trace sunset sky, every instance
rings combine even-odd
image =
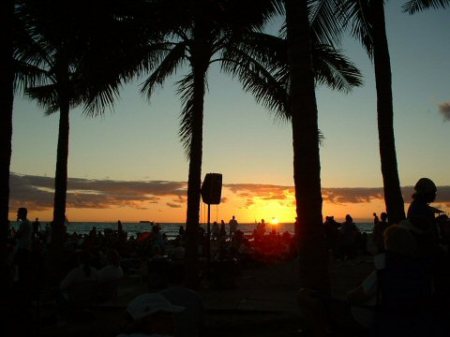
[[[71,117],[69,163],[69,187],[67,216],[70,221],[133,221],[184,222],[186,215],[186,188],[188,161],[178,137],[179,117],[181,106],[174,83],[182,77],[180,72],[155,93],[150,103],[139,92],[141,80],[124,87],[113,111],[107,110],[103,117],[92,119],[82,115],[82,109],[72,110]],[[251,95],[243,92],[239,82],[219,72],[218,68],[212,67],[209,73],[209,90],[205,99],[203,173],[216,172],[223,174],[222,204],[212,207],[211,220],[228,220],[234,214],[241,223],[277,218],[282,222],[292,222],[295,218],[293,190],[292,145],[290,125],[273,117],[267,110],[257,104]],[[450,212],[450,10],[428,11],[411,16],[401,12],[402,1],[391,1],[386,4],[387,26],[392,68],[396,142],[400,178],[405,202],[409,201],[414,183],[423,175],[433,179],[438,186],[438,196],[435,206]],[[322,182],[324,202],[323,215],[332,215],[341,220],[348,212],[358,221],[371,219],[372,213],[384,211],[376,119],[376,95],[372,64],[359,44],[349,38],[344,38],[341,49],[363,71],[364,85],[346,94],[321,87],[317,89],[320,129],[325,138],[321,147]],[[21,206],[29,207],[29,218],[39,217],[43,221],[51,220],[58,123],[59,115],[45,116],[43,110],[28,99],[16,95],[14,111],[10,219],[15,221],[15,210]],[[202,204],[201,221],[206,222],[206,205]]]

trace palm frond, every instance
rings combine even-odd
[[[327,85],[332,89],[336,89],[341,91],[348,92],[354,87],[362,85],[362,76],[359,70],[342,54],[332,46],[319,44],[315,44],[313,50],[313,63],[316,83]]]
[[[372,20],[371,16],[372,10],[371,11],[370,1],[360,0],[343,0],[339,7],[340,8],[339,13],[344,19],[344,27],[346,28],[350,26],[350,31],[353,36],[362,43],[370,58],[373,59],[373,43]]]
[[[273,66],[263,62],[260,62],[246,53],[246,49],[228,49],[223,55],[221,66],[222,71],[238,78],[243,86],[244,91],[252,93],[258,103],[264,106],[282,119],[286,119],[286,104],[287,100],[286,87],[287,79],[286,68]]]
[[[279,37],[259,32],[250,32],[242,35],[239,39],[231,41],[224,49],[227,50],[231,50],[235,49],[246,53],[249,57],[253,58],[259,62],[265,64],[269,67],[281,67],[287,65],[286,41]]]
[[[341,23],[337,14],[338,12],[340,1],[336,0],[320,0],[316,1],[310,1],[310,6],[308,6],[310,11],[310,23],[312,32],[316,40],[329,45],[334,45],[340,41],[340,34],[342,30]]]
[[[162,50],[160,51],[158,57],[162,60],[153,72],[143,84],[141,91],[146,93],[146,94],[149,99],[157,85],[162,85],[165,80],[176,71],[186,58],[186,50],[187,46],[186,42],[177,43],[170,51]]]
[[[192,138],[193,128],[193,118],[194,96],[194,77],[192,73],[189,73],[177,82],[178,89],[177,91],[181,98],[182,106],[182,110],[180,115],[181,121],[180,120],[179,136],[188,157],[189,157],[190,153],[190,147]]]
[[[46,85],[53,82],[51,79],[51,75],[48,70],[42,69],[38,67],[28,63],[15,60],[14,65],[14,71],[15,75],[14,88],[15,91],[25,91],[26,88],[42,85]]]
[[[57,87],[53,84],[48,84],[50,85],[37,86],[30,88],[25,88],[25,94],[30,98],[36,100],[39,105],[45,109],[45,114],[49,115],[58,111],[59,109],[58,98],[58,94]]]
[[[402,8],[404,12],[408,12],[409,14],[413,14],[417,12],[420,12],[431,7],[432,8],[436,9],[443,8],[450,6],[450,0],[411,0],[403,4]]]

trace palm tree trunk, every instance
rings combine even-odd
[[[312,66],[310,28],[306,1],[285,0],[286,10],[288,60],[290,71],[290,84],[288,100],[288,107],[292,120],[294,160],[294,176],[296,200],[296,209],[299,222],[299,260],[300,286],[324,290],[329,290],[328,258],[322,222],[322,200],[321,191],[318,116],[316,101],[314,77]]]
[[[199,286],[198,273],[199,269],[198,258],[199,234],[199,220],[201,189],[202,148],[203,140],[203,116],[206,74],[209,62],[206,51],[206,43],[202,36],[203,32],[199,24],[194,30],[194,43],[192,47],[192,58],[191,65],[194,77],[194,88],[191,127],[192,132],[189,152],[190,158],[189,167],[188,188],[187,195],[188,199],[187,210],[186,233],[186,247],[187,285],[192,288],[196,288]]]
[[[2,46],[0,52],[0,288],[2,291],[0,296],[4,297],[4,291],[9,291],[9,271],[7,267],[7,252],[6,245],[8,234],[9,220],[8,216],[9,208],[9,199],[10,187],[9,183],[10,173],[10,166],[12,147],[11,139],[12,135],[13,102],[14,94],[13,48],[12,25],[12,21],[14,10],[14,2],[10,0],[1,1],[0,10],[0,46]]]
[[[64,94],[60,94],[60,113],[58,137],[56,169],[55,176],[55,183],[54,206],[52,236],[52,243],[55,247],[56,250],[60,249],[64,241],[65,233],[66,206],[67,190],[68,168],[69,142],[69,129],[70,131],[69,114],[70,110],[69,101]]]
[[[14,10],[14,1],[10,0],[1,1],[0,14],[0,45],[2,46],[0,54],[0,136],[0,230],[0,246],[1,248],[7,239],[10,185],[9,184],[11,153],[12,149],[11,141],[12,135],[12,122],[14,89],[14,79],[13,54],[12,21]]]
[[[397,165],[395,141],[393,121],[393,101],[391,71],[389,51],[386,34],[383,0],[378,0],[374,2],[373,12],[374,22],[374,62],[376,83],[377,97],[379,144],[386,210],[391,223],[396,223],[405,218],[404,203],[401,191]]]

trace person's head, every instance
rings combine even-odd
[[[380,216],[380,217],[383,222],[387,221],[388,216],[386,212],[382,212]]]
[[[347,214],[345,218],[346,222],[353,222],[353,220],[351,216],[352,215]]]
[[[413,257],[417,255],[418,249],[417,243],[415,238],[410,229],[409,225],[406,220],[397,225],[392,225],[387,228],[384,232],[384,244],[386,251],[395,253],[404,256],[409,257]]]
[[[414,187],[415,192],[413,196],[414,200],[415,199],[419,198],[427,202],[432,202],[436,199],[437,188],[435,184],[431,179],[427,178],[420,178]]]
[[[184,310],[184,307],[173,305],[160,293],[147,293],[138,296],[131,301],[127,307],[126,311],[131,321],[130,327],[129,328],[130,332],[149,334],[158,334],[168,336],[174,335],[174,326],[173,315]]]
[[[19,207],[21,208],[18,208],[17,213],[17,220],[25,220],[27,217],[27,208],[23,207]]]

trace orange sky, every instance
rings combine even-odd
[[[121,181],[69,178],[69,188],[67,202],[67,216],[70,222],[114,222],[118,220],[125,222],[136,222],[143,220],[166,223],[175,222],[184,222],[186,215],[186,183],[166,181]],[[274,218],[283,223],[293,223],[295,218],[294,188],[290,186],[263,184],[223,184],[221,205],[211,205],[211,221],[228,221],[234,214],[240,223],[253,223],[262,219],[270,223]],[[338,221],[342,221],[346,214],[351,214],[355,221],[363,222],[372,221],[372,212],[381,213],[385,210],[381,188],[323,188],[323,216],[334,216]],[[53,191],[52,193],[53,178],[17,175],[13,174],[11,181],[13,189],[10,206],[10,219],[15,220],[15,212],[18,207],[28,207],[30,220],[39,217],[41,221],[49,221],[52,217]],[[438,200],[433,205],[446,211],[450,212],[450,186],[439,187]],[[200,219],[202,223],[207,223],[207,205],[201,202]],[[403,192],[405,202],[409,202],[413,187],[404,187]]]

